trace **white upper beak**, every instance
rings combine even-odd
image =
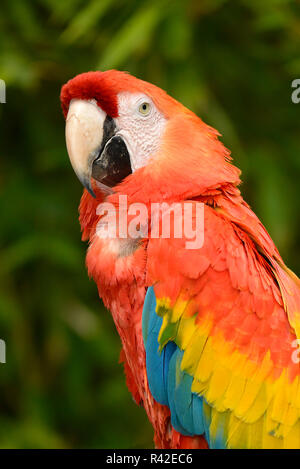
[[[103,125],[107,114],[97,105],[95,101],[89,101],[74,99],[70,103],[66,123],[65,135],[68,154],[73,168],[77,176],[83,185],[94,195],[91,185],[92,164],[99,152],[101,147],[103,136]]]

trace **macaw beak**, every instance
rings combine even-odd
[[[70,102],[68,114],[66,120],[66,130],[65,128],[67,150],[73,168],[78,178],[86,189],[95,197],[92,187],[91,177],[106,185],[112,187],[121,181],[125,177],[131,173],[130,157],[125,142],[120,136],[116,135],[116,125],[113,119],[109,116],[93,101],[74,99]]]

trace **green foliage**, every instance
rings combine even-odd
[[[291,0],[241,0],[237,2],[222,0],[118,0],[40,0],[22,1],[2,0],[0,20],[0,78],[7,82],[7,104],[0,104],[1,177],[0,280],[0,337],[7,342],[7,365],[0,364],[0,447],[148,447],[152,445],[152,431],[142,409],[134,405],[125,386],[122,368],[118,364],[119,340],[111,318],[99,301],[95,285],[88,279],[84,265],[85,244],[81,243],[77,214],[81,188],[69,164],[64,141],[64,121],[60,110],[59,95],[61,85],[76,74],[93,69],[120,68],[163,87],[222,133],[224,143],[231,148],[235,162],[243,171],[243,193],[269,230],[289,266],[300,273],[298,186],[300,165],[299,150],[299,106],[291,102],[291,80],[300,77],[299,6]]]

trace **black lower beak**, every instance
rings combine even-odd
[[[98,181],[110,187],[112,187],[119,183],[127,176],[132,173],[132,172],[129,154],[125,142],[121,137],[116,135],[111,137],[106,143],[102,151],[100,149],[100,154],[94,161],[92,165],[92,177]]]

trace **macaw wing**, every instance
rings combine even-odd
[[[254,243],[248,235],[233,223],[221,217],[214,209],[206,206],[204,215],[205,239],[203,247],[197,250],[188,250],[184,239],[151,239],[148,246],[148,268],[149,282],[152,286],[148,288],[143,311],[143,335],[146,353],[146,364],[149,387],[155,400],[170,407],[172,427],[184,435],[204,435],[211,448],[300,448],[300,408],[299,363],[297,351],[297,337],[285,308],[291,289],[287,288],[283,299],[283,276],[275,272],[270,260],[258,252]],[[299,307],[299,289],[295,288],[292,304],[294,308]]]

